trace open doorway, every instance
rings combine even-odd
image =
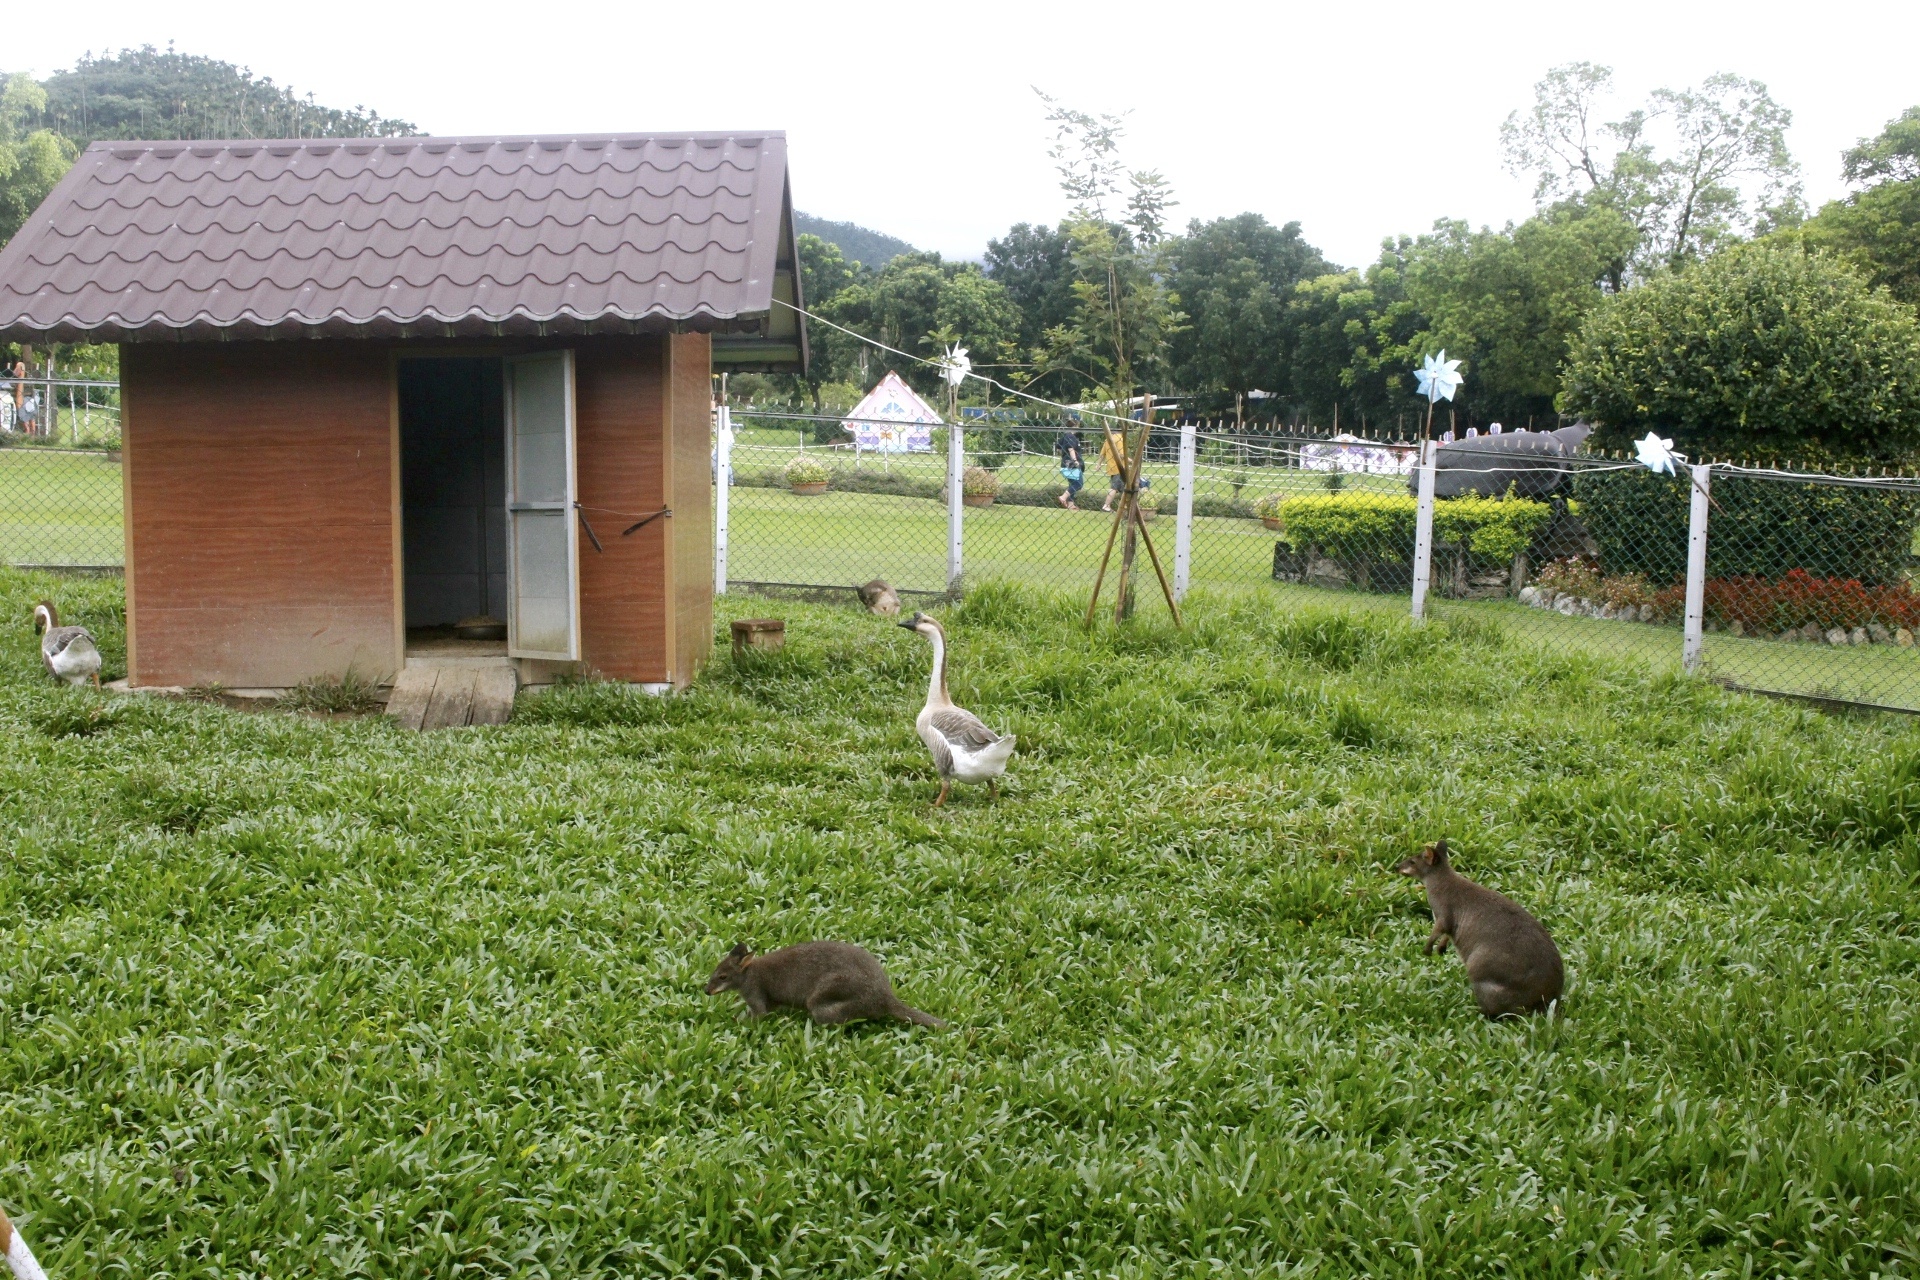
[[[504,621],[508,616],[508,571],[503,362],[496,358],[409,358],[398,361],[405,614],[409,651],[423,644],[438,647],[455,641],[454,625],[480,616]],[[496,644],[504,654],[504,636]]]

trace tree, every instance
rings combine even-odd
[[[1568,200],[1611,208],[1638,229],[1640,240],[1633,255],[1609,276],[1612,289],[1624,288],[1629,274],[1643,275],[1708,254],[1748,232],[1768,230],[1797,221],[1801,207],[1795,167],[1784,140],[1792,113],[1773,101],[1763,83],[1727,74],[1713,75],[1694,88],[1656,90],[1645,105],[1603,124],[1603,100],[1611,89],[1612,69],[1581,61],[1554,68],[1535,86],[1535,102],[1529,113],[1513,112],[1500,130],[1510,172],[1536,177],[1536,198],[1543,206]]]
[[[1014,347],[1021,319],[1002,285],[986,276],[975,263],[944,263],[938,253],[919,252],[897,256],[879,273],[864,273],[812,311],[911,355],[933,358],[943,343],[954,340],[966,346],[977,363],[991,365]],[[935,392],[941,384],[938,373],[921,363],[876,353],[880,368],[891,368],[924,392]],[[858,378],[859,351],[850,346],[844,349],[850,367],[833,369],[832,376]]]
[[[46,94],[27,74],[0,75],[0,247],[6,243],[73,163],[76,153],[71,143],[48,129],[28,129],[26,123],[45,109]]]
[[[1041,345],[1047,330],[1071,324],[1078,305],[1073,289],[1072,241],[1065,225],[1018,223],[1001,238],[988,241],[985,257],[987,276],[1002,285],[1021,316],[1018,343],[1023,352]]]
[[[55,73],[45,81],[44,124],[83,147],[99,139],[273,138],[401,136],[418,132],[412,124],[357,106],[349,110],[325,107],[248,70],[217,59],[159,50],[150,45],[109,55],[83,57],[72,69]]]
[[[1617,447],[1652,429],[1693,455],[1823,456],[1893,460],[1909,457],[1920,443],[1920,320],[1838,261],[1788,242],[1764,241],[1736,247],[1607,301],[1593,312],[1573,345],[1563,382],[1562,408],[1596,420],[1595,443]]]
[[[1286,301],[1298,282],[1325,274],[1332,269],[1317,249],[1303,239],[1297,221],[1277,228],[1256,212],[1204,223],[1192,221],[1185,237],[1170,244],[1166,255],[1168,284],[1190,319],[1190,327],[1173,334],[1170,351],[1171,372],[1192,392],[1227,392],[1237,400],[1253,388],[1281,391],[1284,378],[1281,324]]]
[[[1909,307],[1920,308],[1920,106],[1915,106],[1891,122],[1874,139],[1863,139],[1843,155],[1843,175],[1864,188],[1844,199],[1828,203],[1802,228],[1806,243],[1845,259],[1876,285],[1883,286]]]
[[[1342,415],[1348,424],[1380,428],[1424,407],[1424,401],[1415,401],[1410,374],[1412,346],[1427,324],[1406,295],[1404,282],[1408,242],[1404,238],[1384,244],[1380,259],[1365,270],[1330,274],[1299,284],[1285,305],[1282,329],[1288,396],[1310,419],[1324,425]]]
[[[1185,321],[1176,297],[1165,283],[1161,260],[1169,211],[1175,202],[1163,177],[1153,170],[1125,171],[1117,151],[1125,127],[1121,116],[1094,115],[1069,108],[1035,89],[1047,107],[1046,121],[1056,129],[1051,151],[1071,211],[1063,226],[1070,241],[1075,307],[1071,321],[1048,329],[1032,355],[1037,377],[1052,373],[1079,378],[1116,400],[1132,396],[1142,376],[1162,371],[1169,339]],[[1108,208],[1121,197],[1123,178],[1127,185],[1124,216],[1115,222]]]
[[[1412,344],[1411,357],[1442,348],[1465,361],[1471,377],[1454,403],[1471,418],[1519,422],[1553,413],[1561,365],[1586,316],[1601,302],[1611,266],[1630,253],[1638,237],[1635,228],[1612,209],[1564,202],[1514,227],[1473,231],[1462,221],[1443,221],[1405,250],[1405,294],[1424,319],[1424,331]]]

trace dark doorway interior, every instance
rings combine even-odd
[[[404,359],[398,362],[406,626],[410,629],[448,626],[475,615],[507,616],[507,575],[504,465],[503,368],[499,359],[475,358]]]

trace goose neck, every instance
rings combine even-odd
[[[928,705],[942,707],[951,705],[946,679],[947,651],[944,635],[939,629],[930,631],[929,637],[933,650],[933,657],[928,696]]]

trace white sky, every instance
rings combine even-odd
[[[1371,259],[1382,236],[1423,230],[1444,215],[1497,224],[1530,212],[1530,186],[1502,172],[1497,129],[1548,66],[1581,58],[1614,66],[1623,106],[1658,85],[1683,86],[1722,69],[1761,79],[1795,116],[1790,139],[1812,205],[1841,193],[1838,152],[1920,99],[1920,1],[1795,3],[1608,0],[1603,3],[1275,3],[1069,4],[729,3],[280,5],[94,2],[72,23],[44,15],[8,25],[0,67],[44,75],[91,49],[151,43],[232,60],[334,106],[364,103],[440,134],[783,128],[790,134],[796,204],[820,216],[857,222],[956,257],[973,257],[1015,221],[1054,221],[1063,211],[1033,83],[1086,111],[1132,111],[1125,156],[1131,166],[1163,170],[1181,201],[1178,219],[1258,211],[1278,224],[1294,218],[1331,258],[1350,265]]]

